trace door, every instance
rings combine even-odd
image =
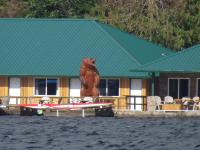
[[[70,81],[70,97],[80,97],[81,82],[80,82],[79,78],[71,78]],[[74,100],[70,98],[70,102],[71,102]]]
[[[131,89],[130,94],[136,96],[142,96],[142,80],[140,79],[131,79]],[[142,98],[139,97],[135,99],[135,102],[133,97],[132,99],[131,97],[131,103],[134,104],[140,104],[135,106],[133,105],[131,105],[130,109],[133,110],[142,111],[142,104],[141,106],[142,102]]]
[[[20,78],[10,78],[9,81],[9,96],[20,96]],[[10,98],[10,104],[20,104],[20,99],[18,98],[19,99],[15,98]]]

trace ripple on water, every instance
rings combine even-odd
[[[33,117],[11,116],[1,116],[0,125],[0,138],[1,142],[0,147],[1,150],[8,150],[15,149],[13,150],[30,149],[55,149],[62,150],[66,149],[70,150],[77,149],[81,149],[85,150],[90,149],[100,150],[107,149],[115,149],[120,150],[124,149],[128,150],[143,149],[153,150],[158,149],[179,149],[184,150],[193,149],[200,150],[199,138],[200,140],[200,119],[192,118],[127,118],[123,119],[96,117],[81,118],[47,117]]]

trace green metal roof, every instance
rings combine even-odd
[[[169,56],[149,63],[137,68],[138,69],[132,69],[132,71],[136,71],[147,72],[174,72],[187,73],[191,73],[200,72],[200,44],[184,50],[175,54]]]
[[[138,63],[143,64],[153,61],[164,56],[167,56],[175,53],[175,52],[171,50],[160,46],[144,40],[137,37],[128,33],[123,32],[118,30],[118,29],[112,27],[104,24],[100,24],[104,30],[108,32],[113,38],[118,43],[130,54],[136,59]]]
[[[143,40],[137,38],[106,25],[100,23],[94,20],[72,19],[0,19],[0,50],[1,56],[0,71],[0,75],[19,76],[79,76],[79,71],[82,59],[85,57],[92,57],[96,58],[96,64],[101,76],[108,77],[143,77],[147,76],[147,73],[141,72],[130,72],[129,68],[135,68],[146,62],[150,61],[158,57],[162,57],[160,53],[173,53],[168,50],[156,46]]]

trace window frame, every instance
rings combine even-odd
[[[60,95],[60,87],[59,89],[60,85],[60,81],[58,77],[34,77],[33,80],[33,87],[34,85],[33,90],[33,95],[36,96],[48,96],[55,97]],[[38,79],[45,79],[46,80],[45,95],[39,95],[35,94],[35,80]],[[56,79],[57,81],[57,86],[56,95],[47,95],[47,80],[50,79]]]
[[[198,89],[199,87],[198,80],[200,80],[200,78],[196,78],[196,96],[199,96],[200,96],[200,95],[198,95]]]
[[[169,83],[170,79],[174,79],[178,80],[178,99],[180,99],[180,80],[183,79],[187,79],[188,81],[188,96],[190,96],[190,80],[192,79],[188,78],[168,78],[168,83],[167,87],[168,85],[168,90],[167,94],[169,95]]]
[[[100,90],[99,93],[99,97],[120,97],[120,88],[121,90],[120,85],[120,78],[102,78],[99,80],[106,80],[106,96],[104,96],[100,95]],[[117,96],[108,96],[108,80],[118,80],[119,81],[119,85],[118,89],[119,91],[119,95]]]

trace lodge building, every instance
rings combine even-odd
[[[111,98],[119,98],[122,106],[126,107],[125,97],[128,95],[147,96],[152,94],[151,84],[152,80],[149,72],[141,71],[130,71],[130,69],[134,69],[150,63],[158,59],[160,60],[172,57],[177,54],[171,50],[159,46],[105,24],[103,24],[95,20],[75,19],[0,19],[0,51],[1,55],[0,72],[0,96],[11,96],[20,97],[20,103],[25,103],[22,97],[29,97],[36,98],[44,96],[55,97],[79,97],[81,85],[79,78],[79,72],[82,59],[88,57],[96,58],[96,66],[99,71],[101,79],[100,84],[100,97]],[[155,93],[162,96],[171,95],[177,98],[184,96],[192,96],[200,94],[199,75],[195,73],[191,75],[185,74],[161,73],[156,76],[155,89]],[[137,107],[132,107],[131,110],[143,110],[142,106],[138,105]],[[11,97],[10,103],[15,104],[17,99]],[[138,103],[142,103],[138,97]],[[66,98],[64,102],[69,100]]]

